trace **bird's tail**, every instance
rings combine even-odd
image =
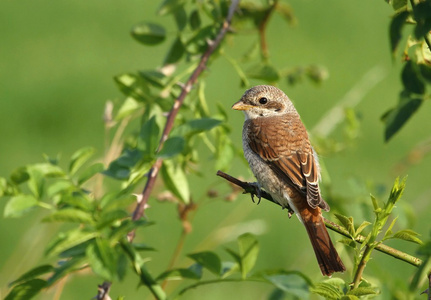
[[[346,270],[344,265],[339,256],[329,236],[322,218],[319,211],[319,214],[315,214],[308,218],[303,218],[303,222],[305,226],[314,250],[319,266],[323,275],[330,276],[335,272],[342,272]]]

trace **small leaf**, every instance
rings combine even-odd
[[[276,287],[281,290],[299,298],[300,299],[309,299],[309,293],[310,295],[309,286],[311,285],[311,281],[303,275],[298,272],[291,272],[281,271],[278,273],[274,273],[262,276],[264,279],[271,283]]]
[[[336,300],[341,298],[343,295],[339,289],[333,285],[328,283],[320,282],[322,283],[316,283],[314,287],[310,287],[310,291],[313,293],[320,295],[326,298],[327,299],[332,299]]]
[[[406,90],[407,91],[413,93],[420,94],[424,94],[425,92],[425,85],[419,73],[419,71],[416,67],[416,64],[412,61],[410,60],[406,62],[401,75],[403,84]]]
[[[135,98],[131,97],[127,97],[124,102],[121,106],[115,118],[116,121],[122,120],[124,118],[132,114],[138,110],[142,108],[142,106]]]
[[[13,287],[13,288],[5,298],[4,300],[27,300],[31,299],[38,294],[41,290],[47,286],[47,282],[45,280],[39,279],[33,279],[17,285]]]
[[[164,59],[163,65],[173,64],[178,62],[181,59],[185,52],[185,48],[180,38],[181,37],[177,37],[173,43],[166,56]]]
[[[12,182],[16,184],[20,184],[27,181],[30,178],[26,167],[21,167],[16,169],[11,173],[10,177]]]
[[[373,206],[374,211],[378,211],[376,210],[380,209],[377,199],[372,195],[370,195],[370,196]]]
[[[222,278],[226,278],[228,277],[239,270],[239,263],[229,262],[231,261],[225,261],[227,262],[222,262],[221,273]],[[227,248],[228,252],[230,251]]]
[[[103,240],[98,238],[95,243],[93,243],[87,247],[86,255],[93,272],[105,279],[111,281],[118,278],[117,273],[117,267],[118,255],[117,253],[107,240]]]
[[[54,274],[48,279],[48,286],[51,286],[55,284],[58,280],[63,279],[64,279],[66,275],[72,272],[77,271],[82,269],[82,265],[87,263],[83,258],[82,256],[78,257],[73,257],[67,260],[63,260],[58,262],[59,266],[55,268]]]
[[[38,206],[38,202],[36,198],[34,196],[30,195],[20,195],[10,198],[6,205],[4,209],[4,217],[19,217],[30,210],[31,209],[37,206]]]
[[[158,9],[158,14],[163,15],[161,16],[174,12],[179,9],[183,6],[185,1],[183,0],[164,0],[163,2]]]
[[[71,156],[71,160],[69,166],[69,172],[72,177],[80,167],[94,154],[95,150],[93,147],[85,147],[78,150]]]
[[[406,23],[406,21],[409,15],[409,11],[405,10],[400,13],[394,16],[391,22],[390,27],[390,37],[391,51],[394,56],[395,54],[402,37],[402,29]]]
[[[36,267],[27,272],[22,275],[17,279],[8,284],[11,286],[18,284],[17,283],[25,282],[35,278],[41,275],[52,272],[55,268],[51,265],[42,265],[37,267]]]
[[[183,6],[179,6],[173,13],[176,24],[178,31],[183,31],[187,24],[188,19],[187,17],[187,13]]]
[[[357,237],[367,226],[371,224],[371,223],[367,221],[363,221],[361,225],[356,229],[355,233],[355,237]]]
[[[161,170],[161,174],[166,187],[176,196],[184,203],[189,203],[190,199],[190,193],[188,181],[184,172],[179,165],[175,165],[171,160],[164,160]]]
[[[402,8],[407,6],[407,0],[391,0],[391,3],[394,10],[396,11]]]
[[[117,115],[115,120],[118,120],[128,115],[138,108],[137,106],[139,102],[151,102],[152,98],[149,87],[145,81],[142,77],[136,74],[129,73],[125,73],[114,77],[114,80],[122,93],[127,96],[126,100]]]
[[[247,77],[263,80],[267,82],[272,83],[278,81],[280,78],[279,72],[273,66],[266,64],[261,64],[252,68],[247,72],[246,73]]]
[[[214,274],[218,276],[220,276],[221,272],[221,263],[220,258],[214,253],[209,251],[205,251],[203,252],[202,252],[190,254],[187,256],[189,257],[195,261],[200,264]]]
[[[132,36],[139,42],[145,45],[156,45],[161,43],[165,40],[166,36],[166,32],[165,28],[160,25],[146,22],[142,22],[134,26],[131,31]]]
[[[169,138],[166,140],[162,149],[157,155],[158,158],[166,159],[171,158],[181,153],[184,149],[185,145],[185,141],[182,137],[176,136]]]
[[[137,148],[144,153],[147,157],[154,157],[159,141],[159,127],[156,121],[156,117],[152,116],[149,120],[142,125],[138,140]]]
[[[168,280],[172,280],[193,279],[200,279],[200,276],[193,271],[193,270],[182,268],[177,268],[179,269],[175,269],[167,271],[166,271],[159,275],[156,280],[159,281]]]
[[[400,96],[400,101],[398,105],[394,108],[386,112],[382,117],[382,119],[385,124],[385,141],[388,142],[405,124],[419,108],[423,102],[423,98],[415,97],[402,93]]]
[[[47,216],[42,219],[43,222],[70,222],[74,223],[93,224],[94,222],[92,216],[88,213],[81,210],[76,209],[72,208],[67,208],[55,212]]]
[[[335,213],[335,215],[340,222],[343,227],[347,230],[352,237],[354,237],[355,233],[353,222],[353,218],[351,217],[349,218],[343,215]]]
[[[59,254],[69,249],[96,237],[98,234],[97,232],[87,231],[83,231],[80,229],[74,229],[67,232],[61,232],[55,239],[50,242],[45,251],[46,255],[54,256]]]
[[[431,1],[427,0],[429,1],[422,1],[415,4],[414,9],[414,16],[416,21],[416,25],[414,30],[414,34],[417,39],[420,39],[425,37],[431,30]]]
[[[196,30],[200,28],[201,24],[201,19],[198,10],[193,10],[189,17],[189,23],[192,30]]]
[[[399,217],[395,217],[392,221],[390,225],[386,231],[384,236],[382,240],[383,241],[392,237],[392,229],[395,223],[398,218]]]
[[[373,295],[377,295],[378,293],[374,288],[368,287],[358,287],[358,288],[351,290],[347,292],[347,295],[352,295],[360,297],[360,296]]]
[[[406,229],[402,230],[401,230],[395,233],[392,238],[401,239],[407,241],[408,241],[421,245],[423,245],[423,242],[416,236],[419,236],[420,235],[412,230]]]
[[[257,259],[257,256],[259,252],[259,245],[256,239],[251,233],[246,233],[238,237],[238,243],[240,259],[240,266],[243,280],[247,277],[247,275],[251,270],[254,266]]]
[[[121,220],[129,217],[129,215],[126,211],[119,209],[117,210],[109,211],[105,212],[104,210],[100,218],[97,222],[97,224],[96,228],[101,229],[108,226],[112,225],[112,223],[116,222],[119,220]]]
[[[184,136],[189,138],[190,136],[203,132],[208,131],[214,128],[222,123],[220,120],[212,118],[202,118],[200,119],[196,119],[186,122],[186,123],[179,126],[174,130],[173,129],[172,135]]]
[[[97,174],[103,171],[105,167],[103,163],[95,163],[87,168],[82,172],[78,178],[78,185],[81,185],[88,180]]]

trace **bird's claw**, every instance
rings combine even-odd
[[[254,188],[254,191],[250,193],[251,197],[253,203],[255,203],[254,196],[256,195],[258,199],[257,205],[258,204],[260,204],[261,198],[261,189],[259,183],[255,182],[249,184]]]

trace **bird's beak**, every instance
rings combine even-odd
[[[240,110],[245,111],[250,109],[254,107],[253,106],[248,104],[246,104],[241,100],[237,102],[232,106],[232,109],[236,110]]]

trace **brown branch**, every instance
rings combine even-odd
[[[418,258],[383,244],[379,243],[374,249],[400,260],[404,261],[414,266],[419,267],[423,263],[421,259]],[[247,182],[244,182],[225,173],[218,170],[217,175],[234,184],[239,186],[244,189],[244,193],[256,194],[255,186],[251,183]],[[352,238],[348,231],[339,225],[323,217],[324,222],[326,227],[331,230],[336,232],[348,238]],[[269,193],[260,190],[260,196],[265,199],[275,204],[280,205],[279,203],[274,201]],[[354,239],[358,243],[362,243],[365,241],[366,237],[359,235]]]

